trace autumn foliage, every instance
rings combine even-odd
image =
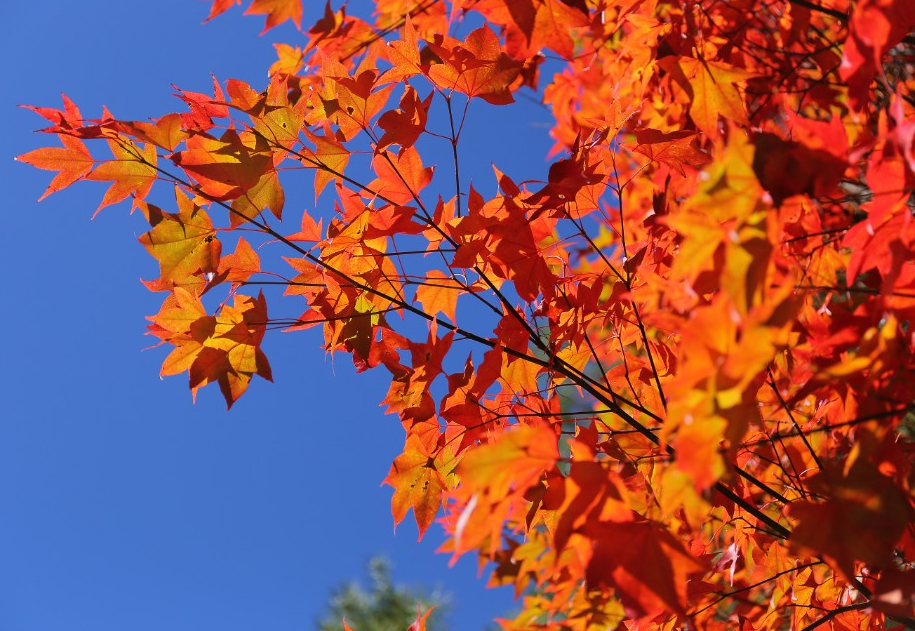
[[[165,299],[148,330],[169,349],[161,374],[188,373],[191,392],[216,382],[231,407],[256,376],[272,378],[261,343],[270,329],[320,331],[328,353],[349,353],[357,369],[387,371],[391,386],[382,406],[404,424],[406,444],[388,474],[397,522],[412,511],[422,533],[438,518],[448,537],[444,551],[489,562],[491,585],[513,585],[523,609],[504,629],[773,630],[915,628],[915,444],[915,204],[915,3],[905,0],[380,0],[368,7],[328,6],[312,25],[303,22],[301,0],[253,0],[246,12],[266,16],[266,30],[289,19],[302,28],[300,40],[280,45],[266,85],[214,80],[212,93],[178,92],[184,107],[148,122],[120,120],[107,111],[89,120],[65,97],[63,109],[35,107],[62,146],[36,149],[19,160],[56,173],[44,196],[86,179],[111,183],[98,208],[128,200],[150,223],[140,241],[158,263],[160,275],[146,284]],[[554,148],[540,173],[513,173],[511,165],[493,165],[491,180],[469,182],[459,165],[488,158],[460,152],[467,113],[514,106],[520,97],[542,101],[552,112]],[[283,197],[287,187],[314,187],[315,208],[290,218]],[[493,138],[525,152],[524,138]],[[173,200],[164,208],[152,203],[151,190]],[[237,3],[215,0],[211,18]]]

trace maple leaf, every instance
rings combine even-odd
[[[441,506],[441,498],[446,486],[445,477],[441,469],[443,463],[431,453],[418,436],[410,434],[407,438],[404,452],[395,459],[388,475],[384,481],[395,489],[392,499],[392,510],[395,523],[401,522],[412,507],[418,528],[420,540],[433,521]]]
[[[402,150],[411,147],[425,130],[429,107],[433,96],[432,92],[425,100],[420,100],[416,92],[411,86],[407,86],[400,102],[400,109],[386,112],[378,119],[378,124],[385,132],[376,145],[376,152],[392,144],[399,144]]]
[[[424,311],[432,315],[443,313],[453,322],[457,322],[456,315],[456,307],[459,295],[464,289],[462,284],[438,270],[430,270],[427,274],[426,281],[417,288],[416,298],[424,306]]]
[[[41,169],[59,171],[54,177],[48,187],[39,199],[39,202],[49,195],[65,188],[88,175],[94,164],[94,160],[85,145],[80,139],[60,133],[59,137],[64,146],[63,148],[53,147],[37,149],[17,157],[16,159]]]
[[[266,138],[272,148],[292,149],[299,141],[299,134],[305,119],[306,102],[303,98],[290,106],[288,99],[288,82],[277,75],[273,75],[270,85],[267,90],[266,101],[262,111],[252,117],[254,130]],[[259,99],[254,107],[260,104]]]
[[[582,435],[569,443],[571,459],[568,472],[561,481],[546,479],[547,487],[540,501],[542,508],[556,511],[552,526],[555,546],[559,550],[565,550],[573,535],[579,532],[589,523],[604,520],[627,522],[635,518],[623,480],[615,473],[594,462],[595,454],[594,448],[585,441]]]
[[[171,160],[186,171],[198,184],[202,192],[211,199],[226,200],[234,199],[258,185],[263,175],[273,168],[271,156],[261,150],[256,141],[250,147],[234,130],[227,130],[219,139],[203,134],[192,135],[186,142],[186,150],[171,155]]]
[[[275,43],[274,47],[276,50],[278,59],[270,67],[269,72],[271,75],[288,76],[295,76],[304,65],[304,51],[299,47],[295,47],[281,43]]]
[[[387,58],[394,67],[384,73],[380,78],[380,82],[384,83],[403,80],[418,74],[427,72],[429,65],[423,63],[419,46],[419,36],[409,16],[405,21],[403,29],[403,39],[390,42],[386,51]]]
[[[318,169],[315,178],[315,196],[316,200],[328,183],[342,176],[351,154],[334,135],[328,126],[323,134],[316,134],[305,128],[305,133],[309,140],[315,144],[315,151],[307,150],[303,159],[305,165]]]
[[[85,179],[103,181],[113,181],[95,212],[95,215],[105,206],[119,202],[132,195],[136,201],[144,199],[159,176],[157,169],[157,155],[154,146],[150,145],[141,148],[127,139],[109,140],[109,146],[114,156],[113,160],[98,165]]]
[[[316,48],[320,50],[321,54],[334,59],[348,68],[353,66],[352,60],[360,54],[365,48],[371,48],[373,43],[378,42],[378,32],[388,33],[392,29],[380,29],[376,31],[362,19],[351,15],[347,15],[347,7],[345,3],[340,10],[334,12],[328,1],[325,6],[325,12],[322,18],[318,19],[308,31],[307,35],[309,40],[305,50],[309,51]]]
[[[169,151],[173,151],[176,147],[188,137],[188,133],[182,128],[183,119],[180,114],[173,113],[162,117],[151,123],[142,121],[122,122],[118,123],[117,127],[119,131],[137,137],[145,142],[153,144]]]
[[[350,139],[358,132],[369,128],[373,119],[385,105],[394,87],[390,85],[378,88],[378,72],[374,70],[364,70],[355,77],[341,75],[342,68],[338,65],[325,61],[325,71],[334,83],[334,91],[337,101],[335,111],[340,130],[345,138]]]
[[[59,110],[54,108],[38,107],[27,105],[21,106],[38,114],[54,124],[52,127],[42,131],[50,133],[55,133],[68,132],[68,135],[83,126],[84,122],[80,110],[72,100],[63,93],[62,98],[64,105],[64,110]]]
[[[806,484],[808,488],[821,494],[827,501],[815,502],[806,500],[791,503],[790,516],[799,522],[793,532],[792,541],[794,545],[832,558],[847,578],[854,577],[857,562],[863,562],[874,567],[890,567],[894,548],[906,527],[915,516],[909,501],[891,481],[870,464],[858,459],[844,473],[831,466],[812,477]],[[867,528],[861,529],[861,524],[868,524]]]
[[[262,35],[272,28],[288,20],[292,20],[298,30],[301,28],[302,9],[302,4],[301,0],[253,0],[251,4],[245,11],[245,15],[266,15],[265,26],[261,33]]]
[[[481,546],[490,553],[494,551],[504,526],[513,509],[524,504],[526,495],[530,489],[538,487],[544,474],[554,468],[559,455],[555,430],[544,423],[512,427],[511,431],[502,433],[493,443],[482,446],[468,454],[459,464],[458,472],[461,483],[459,513],[453,521],[453,549],[456,555]]]
[[[221,257],[215,279],[219,282],[229,281],[235,285],[243,283],[252,275],[261,271],[261,265],[259,256],[243,237],[239,237],[235,252]]]
[[[709,163],[709,156],[696,147],[697,134],[687,131],[672,132],[668,134],[652,129],[639,129],[634,132],[636,143],[635,151],[644,155],[650,159],[672,167],[681,175],[685,175],[684,166],[697,167]]]
[[[176,347],[163,363],[161,374],[166,377],[188,371],[190,388],[195,398],[198,390],[209,383],[217,382],[229,408],[244,392],[255,374],[272,381],[272,374],[269,363],[260,346],[267,324],[266,302],[261,292],[257,298],[236,294],[233,306],[224,305],[217,315],[209,317],[198,299],[180,287],[176,287],[158,315],[151,318],[150,333]]]
[[[666,610],[685,614],[688,578],[703,571],[705,567],[690,554],[674,536],[660,525],[648,521],[602,522],[588,523],[582,531],[594,539],[595,545],[586,569],[586,579],[590,585],[612,585],[619,593],[623,603],[634,610],[633,617],[650,617]]]
[[[232,202],[231,207],[234,212],[230,214],[230,222],[233,227],[244,223],[246,219],[256,218],[265,209],[269,209],[274,216],[281,220],[285,201],[285,192],[279,181],[279,173],[275,170],[267,170],[257,182],[241,194]]]
[[[318,45],[324,39],[338,32],[345,18],[345,9],[334,13],[328,0],[325,5],[324,15],[309,29],[308,33],[310,40],[307,47],[307,51]]]
[[[373,157],[372,165],[378,177],[368,185],[365,195],[380,196],[393,203],[403,205],[415,203],[417,197],[424,188],[431,182],[433,175],[433,167],[424,167],[419,153],[414,147],[409,147],[392,156],[388,152],[383,151]]]
[[[226,83],[226,91],[230,99],[230,103],[231,107],[236,108],[242,111],[256,116],[261,110],[264,103],[264,94],[257,91],[247,83],[236,79],[229,79]]]
[[[216,272],[219,266],[221,246],[208,214],[176,189],[179,214],[166,213],[154,205],[138,202],[153,229],[141,236],[139,240],[160,264],[160,277],[147,285],[152,291],[169,291],[177,285],[195,294],[199,294],[206,282],[205,276]]]
[[[588,26],[588,12],[559,0],[536,0],[532,2],[524,0],[484,0],[474,5],[476,9],[492,22],[506,27],[506,52],[514,58],[519,60],[531,57],[545,47],[549,48],[561,56],[569,57],[574,53],[573,29]]]
[[[496,442],[476,450],[462,461],[459,467],[459,474],[464,485],[475,491],[485,491],[497,497],[510,489],[517,494],[523,494],[526,489],[536,484],[545,470],[553,466],[559,456],[555,429],[541,423],[536,425],[523,425],[503,434]]]
[[[210,20],[226,11],[234,5],[241,4],[241,0],[213,0],[209,14],[205,21],[205,22]]]
[[[792,195],[805,194],[815,198],[832,192],[836,187],[847,166],[845,161],[823,149],[809,147],[801,143],[786,141],[772,133],[764,133],[757,136],[754,142],[756,149],[753,166],[761,185],[768,191],[777,206]]]
[[[215,76],[212,77],[214,93],[212,97],[204,93],[182,90],[176,87],[178,91],[177,96],[188,105],[191,113],[181,114],[182,124],[187,131],[204,132],[212,128],[216,125],[213,119],[219,119],[228,118],[229,112],[225,97],[221,87]]]
[[[407,206],[386,205],[369,215],[365,233],[365,239],[373,239],[401,234],[420,234],[426,226],[414,220],[416,216],[416,209]]]
[[[720,116],[741,124],[748,124],[746,109],[743,98],[737,88],[753,77],[754,73],[725,63],[687,57],[679,57],[675,62],[665,59],[660,62],[661,67],[680,74],[687,84],[691,99],[689,108],[690,116],[697,127],[712,138],[718,136],[718,120]]]
[[[317,242],[322,240],[323,230],[322,231],[323,218],[320,222],[316,222],[312,216],[306,210],[302,216],[300,232],[294,234],[287,237],[290,241],[304,241]]]
[[[428,72],[429,78],[442,89],[458,91],[470,97],[479,97],[491,104],[504,105],[515,102],[509,89],[521,70],[520,64],[509,58],[501,49],[498,38],[489,26],[483,26],[473,31],[461,42],[445,36],[436,36],[428,47],[438,55],[443,63],[430,65]]]

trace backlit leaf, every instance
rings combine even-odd
[[[164,212],[154,205],[140,202],[140,206],[153,228],[140,237],[140,241],[159,263],[161,276],[147,286],[156,291],[170,290],[177,285],[198,295],[206,282],[206,275],[215,273],[219,265],[221,246],[209,217],[205,211],[197,206],[179,191],[177,195],[179,212],[174,214]]]
[[[132,195],[136,201],[144,199],[159,175],[157,169],[157,154],[153,144],[140,147],[129,141],[120,139],[108,141],[115,159],[100,164],[88,175],[87,179],[112,182],[96,211],[96,215],[105,206],[119,202]]]
[[[84,143],[80,140],[71,136],[60,134],[60,138],[64,148],[52,147],[32,151],[17,157],[16,159],[42,169],[48,170],[59,171],[54,177],[48,187],[39,199],[39,201],[51,194],[67,187],[74,182],[87,176],[94,165],[94,161]]]
[[[520,65],[508,57],[501,49],[498,38],[488,26],[483,26],[470,33],[463,42],[441,36],[429,43],[429,47],[441,58],[443,63],[430,65],[428,72],[429,78],[442,89],[458,91],[470,97],[479,97],[493,105],[506,105],[514,101],[509,88],[520,71]]]

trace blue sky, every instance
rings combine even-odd
[[[203,26],[209,3],[186,0],[93,0],[77,2],[0,2],[1,110],[7,123],[1,144],[4,221],[0,233],[0,262],[5,272],[0,325],[6,334],[0,380],[0,629],[7,631],[80,630],[287,630],[312,628],[334,585],[363,575],[367,558],[382,553],[394,561],[396,581],[442,588],[454,596],[449,619],[452,631],[474,631],[513,608],[509,590],[485,590],[472,557],[448,569],[448,556],[433,554],[442,539],[436,525],[419,545],[411,516],[394,533],[389,505],[391,488],[379,486],[404,439],[399,423],[377,407],[386,390],[383,373],[354,375],[349,358],[326,359],[316,334],[275,335],[265,343],[277,383],[258,381],[228,414],[216,386],[205,389],[192,405],[185,376],[159,380],[163,349],[148,350],[144,316],[156,312],[162,297],[147,292],[138,279],[156,276],[155,263],[135,240],[146,228],[140,215],[129,216],[126,206],[109,207],[89,221],[106,185],[84,182],[35,204],[53,175],[13,161],[12,157],[57,140],[31,133],[45,121],[16,104],[58,106],[63,91],[90,117],[99,116],[103,103],[119,118],[145,119],[181,109],[170,84],[189,90],[211,90],[210,73],[261,85],[274,58],[271,41],[296,42],[296,32],[287,25],[260,38],[261,18],[242,18],[239,8]],[[461,149],[488,171],[493,160],[504,170],[534,167],[544,176],[545,114],[531,105],[533,124],[525,120],[524,152],[512,153],[509,142],[491,146],[492,130],[519,123],[518,115],[485,108],[471,111],[477,128]]]

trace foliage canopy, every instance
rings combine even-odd
[[[187,108],[146,122],[121,120],[108,111],[90,120],[65,96],[63,109],[33,107],[62,145],[33,150],[19,160],[56,173],[44,197],[83,179],[111,182],[98,209],[129,199],[151,225],[140,241],[158,262],[160,275],[146,284],[165,298],[148,331],[170,348],[161,374],[188,373],[191,392],[216,382],[230,407],[257,376],[272,379],[261,343],[268,329],[320,329],[327,352],[350,354],[357,369],[388,371],[391,389],[382,404],[404,424],[406,444],[388,474],[397,522],[412,510],[422,533],[440,516],[452,555],[471,553],[492,564],[491,584],[513,585],[524,607],[505,629],[914,629],[913,445],[915,265],[912,191],[915,187],[915,5],[908,0],[378,0],[365,15],[329,5],[297,42],[279,46],[265,87],[214,79],[212,93],[179,92]],[[552,111],[554,147],[545,181],[494,164],[492,181],[468,183],[459,165],[486,157],[460,153],[468,110],[512,106],[520,93],[540,100]],[[252,0],[246,12],[266,16],[265,30],[288,20],[302,26],[301,0]],[[285,186],[313,186],[317,208],[283,223]],[[175,204],[164,210],[147,199],[153,186],[174,188]],[[269,316],[267,301],[305,309],[294,319]],[[238,2],[214,0],[212,18]]]

